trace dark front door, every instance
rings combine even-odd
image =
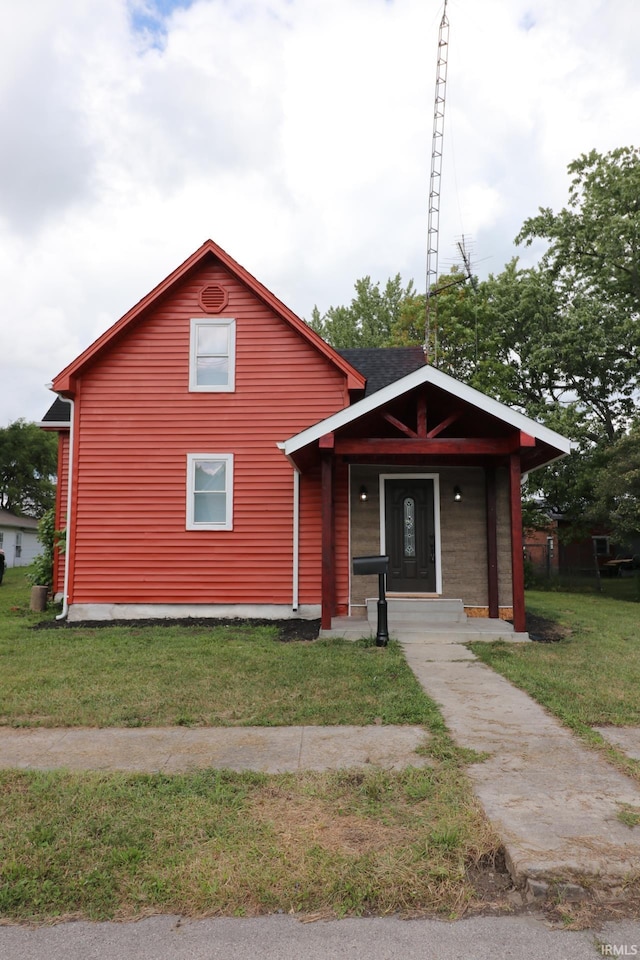
[[[394,592],[417,592],[434,593],[436,588],[435,539],[434,514],[434,486],[432,480],[424,479],[399,478],[385,480],[385,524],[386,552],[389,556],[389,569],[387,579],[387,590]]]

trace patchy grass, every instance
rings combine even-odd
[[[14,920],[37,921],[73,917],[126,919],[159,912],[190,916],[223,915],[249,916],[275,911],[312,913],[328,916],[402,913],[457,916],[479,901],[468,873],[478,864],[496,857],[499,843],[469,794],[464,774],[455,763],[444,763],[435,768],[390,773],[379,770],[269,776],[208,770],[187,776],[136,776],[91,774],[0,772],[0,915]]]
[[[632,806],[633,805],[624,804],[618,815],[619,820],[630,828],[637,826],[640,826],[640,808]]]
[[[640,779],[640,763],[626,758],[616,749],[605,745],[602,738],[590,728],[603,725],[640,726],[640,608],[632,603],[625,603],[603,596],[553,592],[532,591],[527,594],[527,607],[534,615],[558,622],[568,633],[560,642],[519,645],[500,643],[471,645],[479,658],[531,695],[576,732],[593,744],[598,745],[629,772]]]
[[[279,643],[275,626],[114,626],[91,628],[32,629],[43,615],[28,613],[28,586],[21,571],[11,571],[0,591],[0,724],[16,726],[80,726],[261,725],[364,724],[372,723],[407,724],[439,723],[439,715],[407,666],[397,643],[381,649],[365,641],[355,643],[334,639]]]
[[[0,713],[3,723],[16,725],[325,724],[384,722],[423,724],[432,734],[421,751],[429,755],[431,767],[392,772],[376,769],[274,776],[211,770],[178,776],[0,770],[0,918],[40,922],[72,917],[129,919],[155,913],[234,916],[284,911],[325,917],[374,914],[458,916],[488,902],[496,909],[509,882],[496,866],[500,859],[500,844],[474,798],[463,766],[479,757],[453,746],[438,710],[420,688],[395,643],[384,649],[341,641],[279,642],[274,628],[246,626],[113,626],[97,629],[31,629],[42,616],[28,612],[28,586],[21,572],[12,570],[0,593]]]

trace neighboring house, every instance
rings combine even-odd
[[[335,351],[214,242],[208,241],[54,379],[52,388],[59,396],[41,424],[60,433],[57,529],[68,523],[66,556],[57,558],[55,590],[66,595],[69,619],[193,616],[319,617],[327,628],[334,616],[364,612],[365,599],[377,594],[377,577],[352,577],[352,556],[389,554],[388,593],[424,598],[460,598],[475,615],[513,617],[517,631],[525,629],[520,485],[521,474],[568,453],[572,445],[561,436],[427,365],[420,348]]]
[[[42,549],[37,538],[38,526],[38,520],[30,517],[18,516],[4,509],[0,509],[0,551],[4,552],[5,566],[10,567],[19,567],[28,565],[41,553]]]
[[[547,576],[564,575],[594,577],[598,570],[603,574],[611,576],[626,574],[640,566],[639,544],[624,545],[616,542],[606,526],[596,525],[579,536],[569,534],[567,521],[561,516],[551,515],[547,527],[525,531],[523,546],[526,558],[538,574]]]

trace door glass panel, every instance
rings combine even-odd
[[[415,508],[415,503],[414,499],[410,497],[406,497],[403,502],[403,550],[405,558],[415,558],[416,554]]]

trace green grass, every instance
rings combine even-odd
[[[354,772],[269,776],[206,770],[189,776],[124,776],[91,774],[0,772],[0,915],[14,920],[35,921],[73,917],[125,919],[158,912],[188,915],[255,915],[273,911],[315,913],[327,916],[398,913],[458,916],[476,899],[466,868],[495,855],[496,839],[468,794],[465,777],[455,764],[442,764],[439,769]]]
[[[307,724],[388,722],[422,724],[432,734],[422,750],[432,765],[393,773],[375,769],[273,776],[210,770],[179,776],[0,770],[0,919],[42,921],[72,917],[125,919],[156,913],[235,916],[277,911],[329,916],[400,913],[458,916],[483,900],[472,879],[498,855],[499,843],[474,798],[463,766],[478,758],[453,746],[437,708],[422,691],[395,644],[383,649],[363,643],[327,641],[281,643],[272,628],[146,626],[91,629],[32,629],[42,616],[28,611],[29,587],[23,572],[12,570],[0,590],[0,712],[2,723],[16,725]]]
[[[602,576],[599,581],[594,574],[589,576],[583,576],[563,574],[540,580],[536,585],[536,591],[570,592],[588,594],[597,594],[619,600],[631,602],[640,602],[640,571],[634,571],[632,576]]]
[[[473,649],[479,657],[532,694],[567,722],[588,725],[640,726],[640,608],[631,603],[624,603],[602,596],[530,591],[527,595],[527,608],[531,613],[556,621],[572,632],[558,643],[535,643],[524,645],[494,644],[474,644]]]
[[[527,595],[527,609],[532,613],[557,622],[571,632],[560,642],[511,645],[505,643],[473,644],[472,648],[478,657],[532,696],[577,733],[593,744],[602,746],[610,757],[640,780],[640,763],[624,758],[619,751],[604,745],[602,738],[591,730],[593,726],[640,726],[640,606],[599,595],[538,591],[529,591]]]
[[[433,703],[425,696],[395,643],[380,649],[370,643],[333,640],[281,643],[275,627],[219,626],[194,627],[162,626],[32,629],[43,615],[28,613],[28,584],[20,570],[9,570],[0,591],[0,725],[25,726],[68,726],[261,725],[366,724],[377,722],[393,724],[429,724],[439,719]]]

